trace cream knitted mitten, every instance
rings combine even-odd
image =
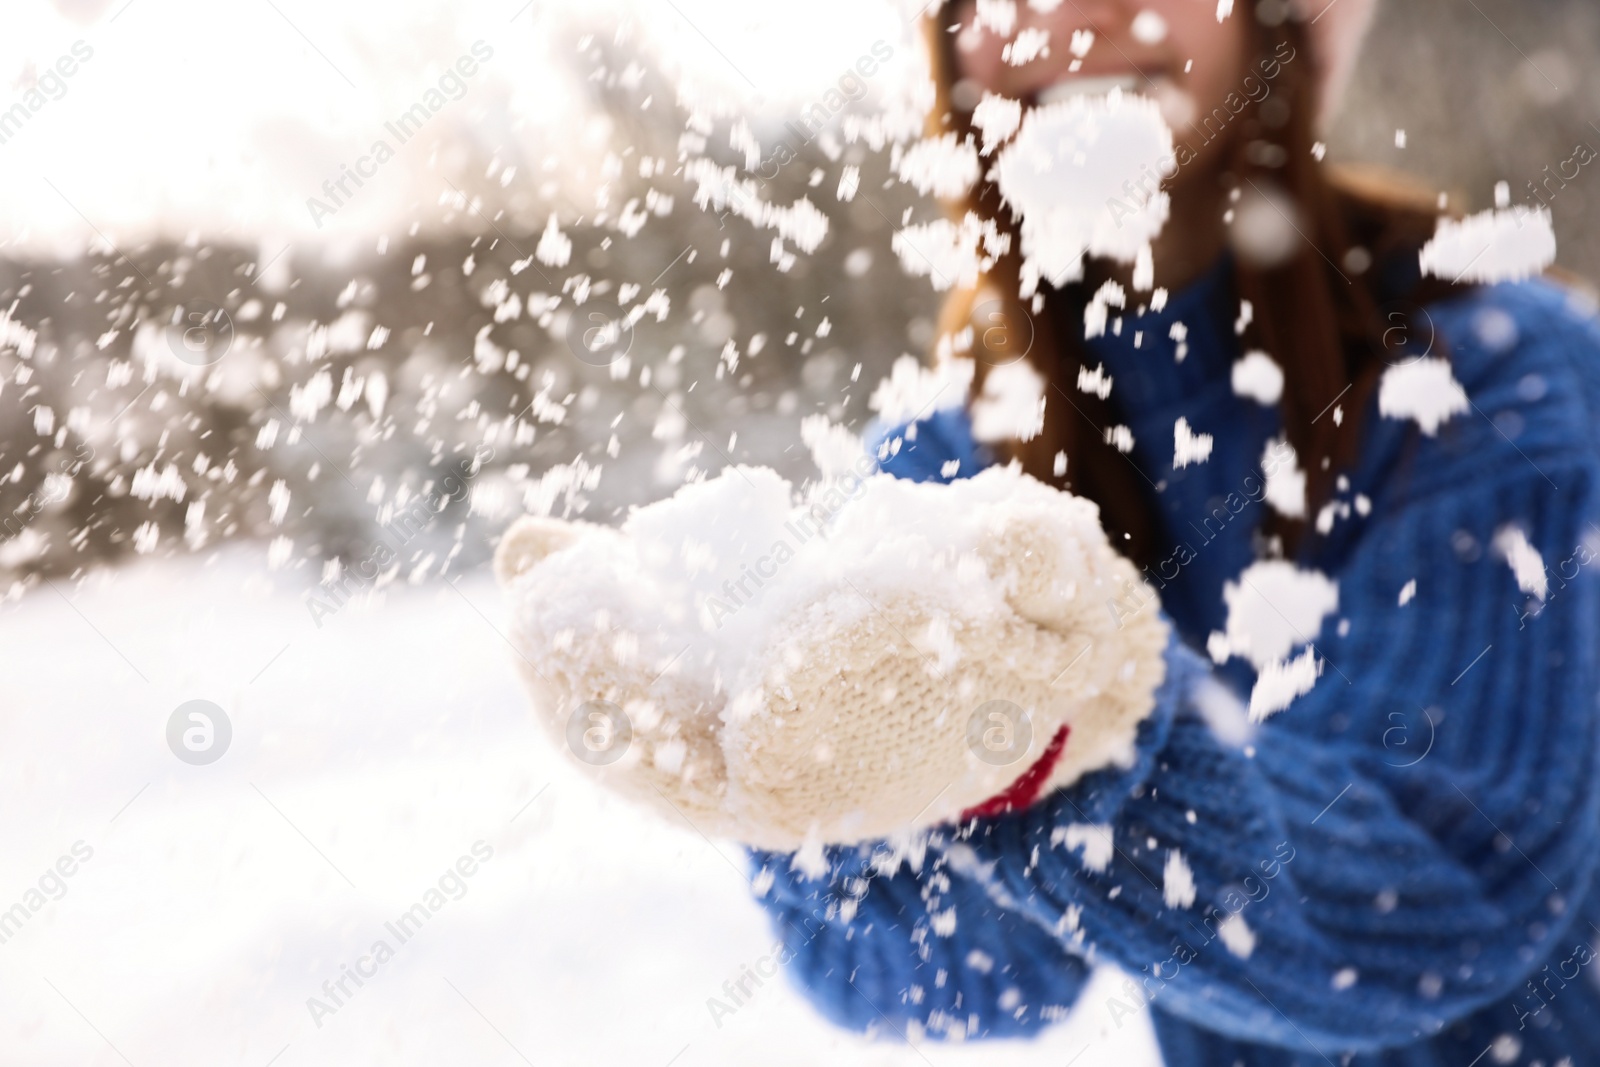
[[[513,606],[513,639],[539,718],[603,783],[689,820],[702,831],[780,850],[893,836],[956,818],[1031,774],[1046,793],[1092,770],[1132,759],[1134,735],[1164,674],[1165,624],[1133,565],[1111,550],[1092,504],[1004,468],[946,485],[910,483],[883,474],[837,483],[796,509],[787,483],[769,470],[736,468],[632,514],[620,530],[528,516],[506,532],[495,561]],[[1040,759],[1065,726],[1067,742],[1053,762]]]

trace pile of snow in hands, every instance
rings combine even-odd
[[[1072,740],[1055,773],[1070,776],[1133,757],[1132,737],[1160,679],[1166,630],[1147,592],[1133,618],[1112,611],[1138,580],[1132,564],[1112,551],[1092,503],[1042,484],[1012,467],[995,467],[949,484],[916,483],[879,473],[850,474],[818,484],[798,505],[788,482],[767,468],[736,467],[632,513],[619,529],[529,517],[508,532],[497,562],[513,603],[513,637],[537,712],[558,744],[574,745],[573,710],[598,700],[621,712],[629,737],[627,751],[603,763],[603,781],[660,809],[662,799],[707,831],[777,848],[887,836],[948,820],[1007,787],[1035,760],[1061,725],[1072,724]],[[999,699],[1027,714],[1034,740],[1025,757],[988,762],[970,748],[974,710]]]

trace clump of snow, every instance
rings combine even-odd
[[[964,406],[975,372],[975,363],[970,359],[945,359],[930,369],[912,355],[903,355],[894,361],[889,377],[879,381],[867,404],[883,423],[894,426],[927,416],[935,411]]]
[[[1425,435],[1433,436],[1440,425],[1456,414],[1465,413],[1470,406],[1465,389],[1454,379],[1448,359],[1425,357],[1388,368],[1381,379],[1378,399],[1380,414],[1390,417],[1415,419]]]
[[[989,28],[997,35],[1003,38],[1011,36],[1017,25],[1018,17],[1015,0],[977,0],[975,14],[978,25]]]
[[[1152,290],[1154,282],[1154,256],[1152,246],[1147,242],[1137,252],[1131,280],[1132,287],[1138,292],[1148,292]]]
[[[1020,361],[991,368],[985,379],[982,393],[974,399],[971,408],[972,433],[975,440],[988,443],[1010,440],[1029,441],[1043,430],[1045,406],[1044,380],[1028,362]]]
[[[1525,531],[1514,525],[1506,525],[1499,529],[1494,538],[1493,547],[1506,561],[1512,570],[1520,590],[1544,600],[1548,592],[1548,579],[1541,553],[1528,541]]]
[[[1080,391],[1095,395],[1102,399],[1108,397],[1113,386],[1114,380],[1112,376],[1106,373],[1104,365],[1100,364],[1091,371],[1088,367],[1080,365],[1077,382],[1077,387]]]
[[[1188,328],[1184,322],[1175,320],[1169,330],[1169,338],[1176,342],[1174,354],[1175,362],[1182,363],[1186,357],[1188,352],[1187,338]]]
[[[825,478],[843,477],[861,464],[864,455],[861,438],[846,427],[833,423],[826,414],[818,413],[802,418],[800,429],[801,438],[810,452],[814,463]]]
[[[860,174],[859,165],[850,164],[843,167],[836,191],[837,199],[842,202],[852,202],[859,189],[860,183]]]
[[[1336,500],[1330,500],[1319,510],[1315,523],[1315,527],[1320,533],[1325,535],[1331,531],[1337,520],[1348,519],[1351,512],[1351,505],[1347,502]]]
[[[1115,279],[1107,279],[1093,295],[1084,307],[1085,340],[1105,335],[1109,320],[1111,307],[1126,308],[1126,290]]]
[[[1314,649],[1308,646],[1294,659],[1271,663],[1262,669],[1252,689],[1249,707],[1250,722],[1261,722],[1269,716],[1285,709],[1297,698],[1310,690],[1321,673],[1321,662],[1317,657]]]
[[[1192,871],[1182,853],[1177,849],[1171,849],[1168,853],[1163,872],[1163,896],[1167,907],[1190,907],[1196,899],[1196,888]]]
[[[1253,932],[1240,914],[1234,913],[1218,924],[1217,932],[1225,947],[1234,955],[1240,958],[1248,958],[1253,952],[1256,942],[1256,938]],[[1231,5],[1231,0],[1223,0],[1223,2]]]
[[[546,266],[557,267],[565,267],[570,260],[572,249],[572,240],[560,231],[556,216],[552,213],[535,249],[535,257]]]
[[[1000,230],[994,221],[981,219],[974,212],[967,212],[959,225],[944,218],[905,227],[894,234],[891,244],[907,274],[913,277],[929,276],[936,290],[971,287],[1010,247],[1010,235]]]
[[[1100,873],[1106,870],[1114,853],[1114,840],[1111,826],[1105,825],[1073,823],[1066,826],[1057,826],[1051,830],[1051,846],[1064,845],[1069,850],[1080,850],[1084,868]]]
[[[1224,632],[1212,632],[1206,646],[1213,659],[1220,663],[1235,655],[1247,658],[1259,673],[1249,701],[1249,720],[1256,723],[1288,707],[1293,700],[1312,689],[1322,668],[1312,644],[1320,633],[1324,618],[1338,608],[1338,585],[1318,571],[1299,569],[1284,560],[1268,560],[1254,564],[1241,573],[1239,581],[1226,583],[1223,591],[1229,614]],[[1305,645],[1301,654],[1291,659],[1290,652]]]
[[[1175,444],[1174,469],[1181,469],[1189,465],[1203,462],[1210,458],[1214,442],[1211,434],[1195,434],[1185,418],[1181,417],[1176,420],[1174,428]]]
[[[1152,46],[1160,44],[1167,37],[1168,29],[1166,20],[1156,11],[1145,9],[1137,12],[1130,25],[1130,32],[1139,43]]]
[[[1242,336],[1245,330],[1254,319],[1254,311],[1252,301],[1243,298],[1240,302],[1240,313],[1234,324],[1235,333]]]
[[[1420,265],[1423,272],[1451,281],[1486,284],[1526,279],[1540,272],[1553,263],[1556,255],[1556,240],[1548,207],[1519,207],[1488,210],[1459,220],[1440,218],[1434,236],[1420,251]]]
[[[1002,50],[1003,61],[1012,66],[1022,66],[1036,59],[1049,57],[1050,53],[1049,45],[1050,35],[1048,30],[1034,27],[1020,31],[1013,40],[1005,45]]]
[[[689,161],[684,170],[684,177],[697,183],[691,198],[699,208],[720,212],[726,209],[761,228],[775,230],[780,238],[791,241],[804,253],[816,252],[829,231],[829,219],[805,196],[788,207],[779,207],[764,200],[760,194],[762,186],[753,179],[739,178],[735,166],[719,167],[707,158],[697,158]]]
[[[1009,138],[1016,132],[1021,123],[1022,109],[1020,101],[991,93],[986,93],[974,110],[971,119],[973,126],[980,131],[982,138],[982,154],[986,155]]]
[[[1081,95],[1029,111],[1015,139],[999,155],[992,174],[1006,202],[1020,215],[1025,282],[1036,284],[1041,278],[1057,284],[1082,278],[1084,253],[1130,262],[1159,234],[1171,210],[1168,195],[1160,189],[1161,167],[1173,165],[1173,136],[1155,100],[1114,90],[1104,96]]]
[[[11,349],[27,360],[33,356],[37,338],[37,332],[14,320],[12,314],[14,307],[0,308],[0,350]]]
[[[798,872],[812,880],[818,880],[826,875],[830,866],[822,839],[813,836],[807,839],[794,853],[790,863],[790,869]]]
[[[1304,518],[1307,512],[1306,495],[1306,474],[1299,468],[1297,454],[1284,437],[1269,442],[1264,450],[1262,465],[1266,480],[1263,496],[1270,505],[1289,518]]]
[[[897,173],[901,180],[912,185],[921,193],[952,199],[963,195],[978,178],[980,171],[977,151],[969,141],[959,140],[953,132],[938,137],[923,139],[904,151],[898,160]]]
[[[1316,640],[1325,617],[1339,608],[1338,584],[1317,570],[1301,570],[1285,560],[1259,561],[1242,571],[1237,582],[1226,582],[1223,595],[1229,612],[1224,632],[1213,635],[1207,646],[1215,660],[1222,662],[1234,655],[1246,658],[1259,671],[1287,658],[1294,648]]]
[[[1282,369],[1267,353],[1259,350],[1249,351],[1233,365],[1231,378],[1233,392],[1237,395],[1248,398],[1269,406],[1277,403],[1281,397],[1285,379]]]

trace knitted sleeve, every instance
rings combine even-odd
[[[1095,774],[1024,811],[933,832],[920,867],[869,877],[870,853],[829,851],[830,874],[813,881],[791,871],[789,857],[757,857],[776,880],[765,902],[782,920],[842,887],[852,904],[796,945],[796,974],[833,1017],[853,1026],[927,1024],[935,1032],[1013,1032],[1071,998],[1083,977],[1078,959],[1112,961],[1134,977],[1139,998],[1209,1031],[1323,1058],[1412,1043],[1479,1009],[1506,1001],[1508,1031],[1543,1004],[1525,983],[1558,946],[1583,936],[1572,928],[1600,864],[1600,670],[1600,501],[1586,392],[1567,365],[1494,357],[1482,380],[1463,374],[1474,407],[1397,467],[1335,566],[1341,609],[1314,638],[1322,675],[1290,708],[1245,731],[1218,729],[1218,704],[1239,704],[1207,660],[1174,638],[1155,710],[1141,729],[1135,766]],[[962,455],[956,428],[904,442],[898,460],[926,478]],[[1600,349],[1592,330],[1579,340],[1586,355]]]
[[[903,868],[884,851],[867,847],[825,849],[826,875],[814,879],[792,867],[789,855],[753,852],[758,884],[772,879],[763,897],[784,947],[780,957],[792,977],[827,1018],[849,1029],[915,1041],[926,1035],[953,1038],[1021,1036],[1065,1015],[1087,979],[1087,966],[1054,938],[1036,929],[1028,918],[996,904],[981,880],[953,869],[942,857],[925,854],[916,868]]]
[[[1207,705],[1219,699],[1210,664],[1174,638],[1156,710],[1140,731],[1140,759],[1132,769],[1102,771],[1024,811],[934,833],[922,868],[874,876],[870,851],[830,850],[830,875],[814,881],[790,870],[789,857],[757,857],[776,880],[767,900],[795,955],[795,974],[834,1020],[859,1028],[921,1024],[934,1033],[1013,1033],[1057,1016],[1084,980],[1079,956],[1116,962],[1161,1009],[1228,1036],[1309,1051],[1358,1051],[1412,1042],[1477,1009],[1512,996],[1566,933],[1593,878],[1600,848],[1595,665],[1600,588],[1588,566],[1600,547],[1589,541],[1596,509],[1594,464],[1543,460],[1544,477],[1510,468],[1412,503],[1373,525],[1338,578],[1349,633],[1316,644],[1327,666],[1313,689],[1236,746],[1220,739]],[[1511,521],[1552,569],[1545,600],[1528,606],[1506,561],[1488,548]],[[1412,603],[1397,607],[1397,591],[1418,576],[1425,583]],[[828,909],[830,893],[851,901]]]

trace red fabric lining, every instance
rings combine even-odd
[[[1058,730],[1039,759],[1006,789],[981,803],[962,812],[960,821],[965,822],[973,818],[992,817],[1028,807],[1037,799],[1043,786],[1057,763],[1070,733],[1070,727],[1064,724]]]

